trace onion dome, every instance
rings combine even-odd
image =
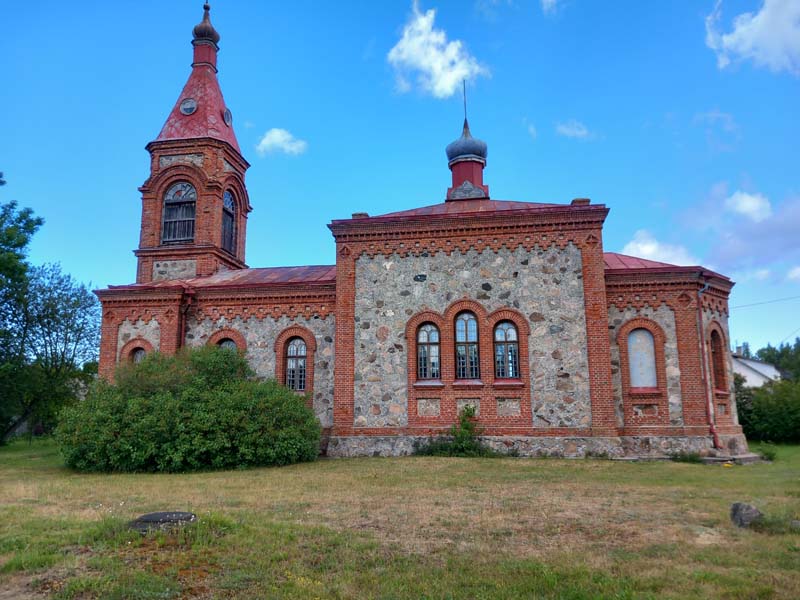
[[[446,148],[446,152],[449,163],[467,159],[479,160],[485,164],[487,153],[487,144],[482,140],[472,137],[467,119],[465,117],[462,135],[460,138],[449,144]]]
[[[210,10],[210,5],[206,2],[204,5],[204,14],[202,22],[195,26],[193,30],[193,39],[196,41],[210,41],[216,44],[220,41],[220,36],[211,23],[209,14]]]

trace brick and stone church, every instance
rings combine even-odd
[[[241,350],[259,376],[276,379],[307,397],[327,435],[324,451],[330,456],[395,455],[410,453],[414,441],[448,431],[465,405],[473,405],[485,440],[495,448],[530,455],[656,456],[683,451],[736,454],[747,451],[733,396],[727,301],[734,282],[701,266],[677,266],[603,251],[602,230],[609,208],[580,198],[564,204],[493,200],[484,178],[488,145],[473,136],[465,120],[462,135],[445,149],[452,180],[444,198],[424,207],[375,216],[361,213],[329,223],[336,247],[336,265],[252,268],[245,263],[247,220],[252,207],[245,182],[247,163],[236,140],[231,115],[217,81],[218,34],[211,23],[207,4],[203,19],[194,29],[192,72],[157,138],[146,147],[151,156],[150,175],[142,186],[142,214],[136,283],[97,291],[103,307],[100,373],[110,378],[118,362],[137,361],[150,352],[174,353],[181,348],[214,345]]]

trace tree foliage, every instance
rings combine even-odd
[[[81,370],[82,363],[96,359],[99,338],[99,303],[89,289],[61,271],[58,265],[31,267],[25,260],[27,248],[33,235],[44,222],[29,209],[18,209],[15,201],[0,206],[0,443],[25,422],[42,424],[45,428],[54,425],[57,412],[66,403],[74,399],[90,375]]]
[[[118,369],[114,385],[100,380],[90,390],[85,400],[63,410],[56,436],[67,466],[83,471],[161,471],[168,472],[278,465],[314,460],[319,450],[320,427],[312,411],[306,406],[304,398],[271,380],[266,382],[255,380],[244,357],[237,352],[218,348],[185,350],[170,358],[153,352],[140,363],[123,365]]]
[[[777,348],[769,344],[764,348],[760,349],[756,354],[759,360],[772,364],[794,381],[800,381],[800,338],[795,338],[794,344],[782,343]]]
[[[752,407],[749,417],[748,427],[751,439],[781,443],[800,443],[800,382],[785,380],[771,383],[760,388],[753,389]]]

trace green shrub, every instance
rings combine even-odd
[[[679,452],[676,452],[670,455],[670,459],[675,462],[691,463],[696,464],[702,463],[702,459],[699,453],[695,452],[688,452],[683,451]]]
[[[414,453],[418,455],[431,456],[472,457],[490,457],[499,456],[500,454],[481,443],[478,437],[480,433],[475,420],[476,412],[474,406],[465,406],[459,417],[459,422],[451,427],[450,434],[446,438],[432,439],[424,444],[415,444]]]
[[[758,449],[758,453],[762,459],[767,461],[774,462],[777,457],[777,448],[775,444],[768,442],[764,442],[759,445]]]
[[[753,390],[752,406],[749,413],[745,432],[751,439],[767,441],[778,443],[800,443],[800,382],[794,382],[786,380],[773,383]]]
[[[284,465],[313,459],[318,455],[320,432],[319,424],[302,397],[273,381],[255,381],[244,357],[235,352],[216,348],[186,350],[171,358],[153,353],[137,365],[125,365],[118,370],[114,384],[101,381],[91,388],[85,400],[63,411],[56,437],[67,466],[83,471],[156,471],[176,472],[207,469],[224,469],[253,466]]]

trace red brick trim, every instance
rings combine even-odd
[[[152,344],[147,340],[140,337],[136,337],[125,343],[120,350],[119,355],[119,362],[125,361],[130,362],[132,359],[132,354],[135,349],[142,348],[148,354],[154,352],[155,350]]]
[[[714,413],[715,424],[722,426],[734,426],[733,420],[730,389],[732,378],[729,362],[729,347],[723,326],[714,318],[706,327],[705,334],[706,347],[705,351],[708,368],[709,380],[708,384],[711,390]],[[716,333],[720,336],[721,348],[721,374],[714,362],[712,348],[712,333]],[[722,386],[718,385],[720,376],[723,378]]]
[[[664,348],[666,340],[666,336],[662,328],[654,321],[639,316],[624,323],[619,329],[616,340],[620,356],[620,372],[622,383],[624,427],[641,426],[670,425],[670,420],[667,389],[665,353]],[[654,337],[655,362],[657,382],[657,388],[632,388],[630,384],[630,365],[628,351],[628,336],[634,329],[644,329],[650,332]],[[636,405],[649,412],[652,406],[656,408],[657,414],[637,414]]]
[[[243,352],[247,350],[247,342],[243,335],[237,330],[230,328],[224,328],[226,329],[219,330],[210,335],[206,343],[209,346],[215,346],[224,339],[230,339],[235,342],[238,350]]]
[[[276,338],[274,345],[274,350],[276,354],[276,378],[279,383],[286,386],[286,346],[291,339],[298,337],[304,341],[306,346],[306,389],[301,393],[307,396],[309,406],[313,405],[314,373],[315,353],[317,348],[315,336],[311,331],[299,325],[292,325],[281,332]]]

